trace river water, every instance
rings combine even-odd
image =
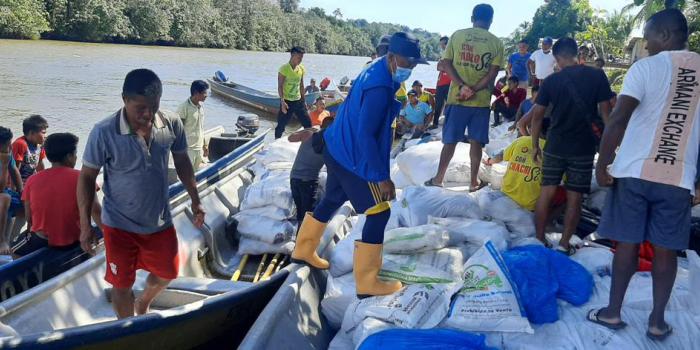
[[[80,137],[79,154],[83,149],[85,140],[93,125],[121,107],[121,87],[126,73],[135,68],[148,68],[154,70],[165,84],[161,108],[173,110],[189,96],[189,87],[193,80],[210,78],[216,70],[223,70],[231,80],[257,89],[272,92],[276,91],[277,70],[290,56],[286,53],[258,52],[231,50],[79,43],[73,42],[0,40],[0,125],[11,128],[16,137],[21,135],[21,120],[31,114],[42,114],[49,122],[49,132],[72,132]],[[353,80],[370,58],[343,56],[306,54],[303,63],[307,70],[306,82],[313,76],[319,82],[325,76],[337,82],[345,75]],[[233,130],[238,114],[252,112],[261,116],[261,127],[275,127],[275,117],[255,111],[213,95],[205,103],[206,116],[205,129],[220,125]],[[434,87],[437,76],[435,62],[428,66],[422,65],[416,68],[408,84],[418,78],[427,87]]]

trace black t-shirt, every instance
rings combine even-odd
[[[608,79],[603,70],[583,65],[577,65],[568,67],[557,73],[551,75],[545,79],[540,88],[536,103],[546,107],[552,104],[551,123],[547,135],[546,152],[558,156],[587,156],[594,155],[596,151],[596,139],[592,130],[592,122],[598,115],[598,103],[610,100],[613,96]],[[577,107],[571,91],[571,84],[583,103],[590,110],[584,111]],[[570,83],[566,82],[567,77]]]

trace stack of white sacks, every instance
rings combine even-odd
[[[413,185],[422,185],[435,175],[439,163],[440,153],[443,145],[441,141],[435,141],[418,143],[419,139],[406,143],[406,150],[397,155],[391,166],[391,176],[397,188],[401,188]],[[469,185],[471,164],[469,154],[471,145],[464,143],[459,143],[447,171],[444,181],[446,187],[463,186]],[[482,156],[484,160],[497,155],[510,145],[517,137],[517,130],[509,131],[508,127],[513,123],[490,129],[490,142],[485,148]],[[503,177],[507,168],[507,162],[488,166],[480,163],[479,179],[490,184],[493,189],[500,189]]]
[[[251,169],[255,175],[254,182],[247,189],[240,207],[240,211],[233,217],[238,223],[237,230],[240,236],[239,247],[239,254],[250,254],[277,253],[290,254],[294,247],[295,225],[290,219],[295,216],[295,208],[290,187],[290,172],[300,143],[290,143],[284,137],[269,144],[266,149],[255,155],[256,161]]]
[[[584,349],[611,343],[622,349],[644,348],[647,344],[644,335],[646,321],[651,305],[651,283],[649,274],[636,274],[626,300],[628,307],[623,315],[630,326],[625,332],[613,332],[585,321],[585,312],[591,308],[605,306],[609,292],[612,252],[601,248],[582,248],[572,257],[594,275],[595,289],[590,303],[577,308],[563,302],[559,303],[560,320],[550,324],[532,326],[520,307],[518,294],[506,274],[500,252],[517,246],[540,243],[534,237],[533,214],[520,208],[502,193],[486,188],[471,194],[433,187],[410,186],[403,189],[392,206],[391,218],[385,232],[384,261],[380,277],[400,280],[404,285],[403,289],[391,295],[360,300],[356,297],[354,277],[352,271],[353,241],[361,238],[365,218],[361,214],[351,233],[338,243],[330,257],[330,269],[325,294],[321,304],[322,312],[333,328],[340,329],[330,345],[330,349],[351,349],[359,347],[367,336],[389,328],[423,329],[441,327],[486,334],[488,345],[500,348],[527,349]],[[693,348],[693,336],[700,334],[700,316],[694,319],[692,302],[700,310],[700,298],[692,293],[694,283],[700,288],[700,258],[694,264],[696,282],[688,279],[689,271],[681,268],[668,315],[676,330],[683,329],[685,333],[670,340],[677,348]],[[549,242],[556,242],[561,236],[548,233]]]
[[[488,264],[493,261],[484,248],[486,244],[496,251],[503,251],[512,246],[535,243],[532,214],[520,208],[499,192],[486,188],[472,194],[433,187],[409,186],[404,189],[392,206],[391,218],[385,232],[384,261],[380,276],[400,280],[407,287],[390,296],[369,298],[361,301],[356,298],[354,279],[352,272],[353,240],[360,239],[365,218],[361,216],[351,233],[337,244],[330,258],[330,272],[321,310],[332,325],[340,330],[330,347],[339,349],[357,347],[365,337],[387,328],[432,328],[439,325],[466,330],[478,330],[489,325],[486,323],[471,327],[463,321],[474,316],[468,301],[456,307],[452,324],[446,320],[451,298],[463,287],[465,267],[473,263]],[[527,330],[530,324],[520,315],[513,315],[522,329]],[[517,300],[512,297],[505,301],[517,304]],[[479,261],[465,264],[471,258]]]

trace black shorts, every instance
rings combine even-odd
[[[591,185],[594,155],[586,156],[565,157],[553,155],[545,152],[543,162],[543,173],[542,186],[559,186],[565,174],[566,176],[564,183],[566,190],[581,193],[589,193]]]
[[[12,243],[13,250],[13,254],[20,256],[25,256],[35,251],[48,246],[48,240],[39,236],[36,234],[27,231],[17,236],[17,237]]]

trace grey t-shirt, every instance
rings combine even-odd
[[[89,135],[83,158],[83,165],[95,169],[103,168],[104,172],[102,221],[106,225],[129,232],[140,234],[152,234],[163,230],[172,225],[168,193],[168,165],[170,152],[182,153],[187,151],[186,138],[181,120],[175,115],[171,116],[159,111],[155,117],[149,145],[138,135],[131,131],[122,109],[104,120],[97,123]]]
[[[320,170],[324,165],[323,156],[315,152],[312,145],[312,138],[310,138],[302,143],[297,154],[292,168],[290,177],[293,179],[298,179],[304,181],[318,180]]]

